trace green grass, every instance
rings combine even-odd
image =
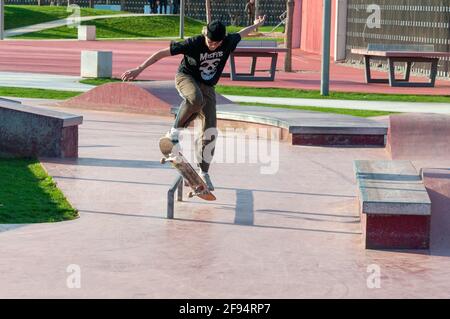
[[[38,161],[31,159],[8,159],[2,158],[0,161],[0,191],[0,224],[13,224],[34,223],[55,222],[67,220],[72,220],[78,217],[78,213],[70,204],[56,185],[52,178],[48,176]]]
[[[101,85],[108,83],[115,82],[120,82],[123,80],[114,78],[113,79],[107,78],[94,78],[92,79],[84,79],[79,81],[79,83],[90,85],[98,86]]]
[[[365,110],[359,110],[336,108],[317,107],[305,106],[301,106],[279,105],[268,104],[256,103],[239,103],[240,105],[249,106],[260,106],[265,107],[278,108],[298,110],[311,111],[329,113],[338,114],[349,115],[357,117],[367,117],[384,116],[392,114],[396,114],[396,112],[379,111]]]
[[[0,87],[0,96],[18,97],[25,98],[32,98],[55,99],[67,99],[76,96],[80,94],[80,92],[62,91],[42,89],[29,88],[9,87]]]
[[[82,22],[82,25],[95,25],[98,39],[119,38],[154,38],[175,37],[179,36],[179,16],[143,16],[141,17],[127,17],[102,19]],[[30,39],[77,39],[77,28],[61,27],[16,36],[15,38]],[[185,18],[185,36],[193,36],[201,33],[204,23],[195,19]],[[242,27],[231,26],[227,28],[229,32],[238,32]],[[251,40],[275,39],[275,38],[259,37],[257,38],[245,38]],[[276,39],[278,41],[283,41],[283,39]]]
[[[217,85],[216,90],[219,94],[230,95],[265,97],[294,98],[317,99],[355,100],[370,101],[383,101],[406,102],[419,102],[442,103],[450,103],[450,95],[443,96],[419,95],[383,94],[354,93],[352,92],[330,92],[330,96],[326,97],[320,95],[320,91],[310,90],[305,90],[278,88],[262,88],[235,86],[229,86]],[[99,85],[107,83],[121,81],[118,79],[86,79],[79,82],[81,83],[95,85]]]
[[[73,14],[73,12],[67,12],[67,7],[63,6],[58,7],[56,6],[42,6],[20,5],[7,5],[5,8],[5,28],[6,30],[52,21],[66,18]],[[83,16],[108,15],[115,14],[126,13],[128,12],[123,12],[104,10],[99,10],[88,8],[81,8],[80,15]]]
[[[353,100],[382,101],[414,102],[433,102],[450,103],[450,95],[441,95],[437,96],[425,95],[377,94],[358,93],[346,92],[331,92],[328,97],[321,96],[320,91],[312,90],[284,89],[286,88],[260,88],[236,86],[217,86],[216,91],[221,94],[230,95],[248,96],[269,97],[292,98],[321,99]]]
[[[97,38],[118,38],[163,37],[177,37],[179,34],[179,17],[175,16],[144,16],[140,17],[129,17],[102,19],[82,22],[83,25],[96,25]],[[16,38],[41,39],[77,39],[77,29],[64,26],[56,28],[25,34]],[[192,19],[186,17],[185,30],[185,35],[190,36],[200,34],[203,26],[202,22]]]
[[[63,100],[82,94],[82,92],[58,91],[54,90],[19,88],[14,88],[0,87],[0,96],[4,96],[28,98],[62,99]],[[255,103],[239,103],[243,105],[260,106],[279,108],[314,111],[321,112],[341,114],[351,115],[361,117],[382,116],[392,114],[392,112],[378,111],[355,110],[349,109],[340,109],[319,107],[299,106],[279,105]],[[100,85],[113,82],[119,82],[119,79],[109,79],[102,78],[98,79],[86,79],[79,81],[82,83],[92,85]]]

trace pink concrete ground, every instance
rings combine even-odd
[[[137,66],[157,50],[168,46],[169,41],[96,41],[90,42],[68,41],[35,41],[13,40],[0,42],[0,71],[8,71],[80,75],[80,50],[104,50],[113,51],[113,76],[118,77],[126,70]],[[385,84],[376,84],[366,85],[364,78],[364,73],[362,68],[347,67],[332,63],[331,68],[331,90],[338,91],[377,93],[448,95],[450,91],[450,81],[437,81],[436,88],[392,88]],[[222,78],[220,84],[229,85],[242,85],[262,87],[279,87],[305,89],[320,89],[320,56],[295,50],[293,58],[293,65],[294,73],[278,72],[276,82],[237,82]],[[148,69],[141,75],[141,79],[148,80],[172,80],[181,57],[172,57],[162,61]],[[238,70],[247,70],[249,61],[242,57],[238,62]],[[257,69],[269,69],[269,59],[263,59]],[[280,54],[278,65],[278,70],[283,68],[284,54]],[[385,77],[388,75],[378,72],[374,72],[374,77]],[[414,80],[426,80],[423,78]]]
[[[392,252],[363,250],[356,198],[356,188],[352,166],[355,159],[384,159],[388,157],[384,149],[294,147],[286,143],[279,144],[279,171],[273,175],[261,175],[260,169],[263,164],[214,164],[211,173],[216,186],[217,202],[194,200],[176,204],[175,220],[166,220],[166,192],[176,175],[174,170],[159,164],[160,155],[156,143],[161,134],[171,126],[171,119],[129,114],[68,109],[64,111],[84,115],[84,123],[80,128],[80,151],[78,160],[43,160],[44,165],[74,206],[80,210],[81,219],[63,223],[4,227],[0,234],[0,297],[51,297],[74,298],[88,297],[161,298],[416,298],[430,297],[448,298],[450,289],[450,248],[446,242],[437,241],[429,252]],[[69,289],[66,284],[69,274],[66,270],[71,263],[81,267],[81,289]],[[367,284],[373,266],[380,267],[381,288],[370,289]],[[221,144],[230,139],[230,135],[222,135]]]

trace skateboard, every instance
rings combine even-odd
[[[162,137],[159,142],[160,149],[164,157],[160,160],[161,164],[164,164],[168,162],[179,172],[184,179],[187,185],[193,190],[188,194],[189,198],[198,197],[204,200],[209,201],[213,201],[217,199],[211,192],[208,188],[206,184],[200,176],[192,166],[186,159],[181,152],[172,153],[173,144],[169,137]]]

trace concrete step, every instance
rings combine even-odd
[[[430,239],[431,202],[421,177],[410,161],[357,161],[353,162],[358,186],[358,194],[365,247],[371,249],[429,249]]]

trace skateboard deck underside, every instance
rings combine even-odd
[[[190,197],[197,196],[205,200],[210,201],[216,200],[216,198],[209,190],[206,184],[192,166],[185,158],[180,152],[173,158],[168,154],[174,145],[166,138],[160,138],[160,149],[164,156],[164,162],[170,162],[172,166],[180,173],[186,182],[187,182],[188,186],[192,188],[193,192],[190,193]]]

